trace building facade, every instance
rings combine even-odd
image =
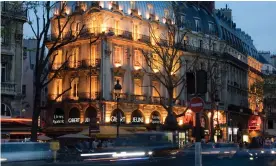
[[[22,75],[23,53],[23,25],[27,20],[27,12],[22,5],[21,2],[1,2],[1,116],[5,116],[12,117],[20,116],[22,112],[21,101],[22,103]]]
[[[120,110],[121,116],[120,122],[125,126],[148,126],[154,124],[163,124],[167,115],[166,110],[159,104],[161,100],[166,100],[168,95],[161,83],[153,79],[142,70],[147,66],[141,50],[150,51],[146,43],[152,42],[149,32],[149,23],[155,22],[160,32],[165,31],[165,24],[180,21],[183,32],[189,29],[184,39],[182,53],[187,65],[194,55],[200,55],[198,62],[189,70],[184,68],[177,74],[182,75],[186,74],[188,85],[184,90],[175,104],[174,109],[175,114],[181,114],[186,109],[188,101],[194,95],[195,77],[194,73],[198,70],[208,71],[208,62],[215,63],[209,59],[215,53],[219,55],[218,70],[219,81],[221,89],[217,88],[217,96],[221,99],[216,110],[211,106],[215,103],[211,98],[209,92],[201,95],[206,104],[201,120],[202,127],[206,130],[207,136],[210,129],[210,113],[215,110],[214,125],[219,124],[223,131],[223,139],[228,140],[228,117],[227,110],[232,109],[247,108],[249,111],[248,102],[248,58],[249,54],[255,55],[255,49],[248,49],[244,38],[240,38],[234,28],[231,29],[219,15],[214,13],[214,4],[204,3],[200,4],[189,2],[179,2],[181,7],[177,12],[172,11],[172,2],[110,2],[80,3],[68,2],[67,14],[75,14],[76,20],[80,20],[79,24],[84,24],[88,33],[75,42],[70,44],[57,51],[57,56],[52,69],[52,75],[65,60],[66,56],[70,55],[69,62],[65,64],[66,68],[49,85],[49,101],[53,100],[66,89],[71,89],[56,100],[47,111],[47,120],[48,130],[57,131],[54,126],[74,126],[74,131],[86,128],[90,121],[90,117],[96,117],[101,125],[111,125],[117,123],[116,113],[117,106]],[[185,115],[177,119],[180,126],[195,126],[195,118],[194,113],[188,110]],[[116,97],[114,93],[114,86],[118,80],[122,87],[119,103],[116,102]],[[90,43],[91,39],[100,34],[105,34],[94,43]],[[148,85],[153,85],[159,89],[160,97],[155,89]],[[208,89],[212,89],[210,81],[206,80]],[[180,89],[176,88],[174,94],[180,94]],[[235,32],[234,38],[230,35],[228,31]],[[53,27],[52,34],[57,35]],[[230,31],[224,30],[226,26]],[[223,69],[226,64],[227,70]]]

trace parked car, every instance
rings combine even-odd
[[[39,160],[51,160],[53,155],[51,149],[50,151],[50,147],[49,143],[45,143],[27,142],[10,142],[8,143],[2,143],[1,146],[1,162],[9,162],[20,161]]]

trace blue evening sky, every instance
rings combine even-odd
[[[258,2],[238,1],[229,1],[231,2],[224,1],[220,1],[215,4],[217,9],[221,8],[225,8],[226,3],[232,11],[233,20],[236,24],[236,27],[241,29],[250,35],[253,40],[255,46],[257,50],[270,51],[276,55],[276,2],[270,2],[262,1]]]
[[[242,1],[229,1],[231,2],[223,1],[216,1],[216,8],[225,8],[225,5],[228,4],[228,7],[232,9],[233,20],[236,24],[238,29],[240,28],[251,36],[257,49],[257,50],[270,51],[276,55],[276,2],[268,2],[262,1],[258,2]],[[24,25],[24,37],[28,38],[34,36],[32,31],[26,22]]]

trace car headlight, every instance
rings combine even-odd
[[[149,150],[148,155],[152,155],[153,153],[154,152],[150,151]]]
[[[8,160],[5,158],[1,158],[0,161],[3,162]]]
[[[270,152],[273,154],[275,154],[275,151],[273,150]]]

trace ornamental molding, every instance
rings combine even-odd
[[[126,70],[121,67],[113,67],[115,68],[111,68],[112,73],[113,71],[114,76],[123,77],[126,71]]]
[[[140,69],[138,70],[133,70],[131,73],[133,78],[136,79],[134,78],[142,79],[144,75],[144,72]]]

